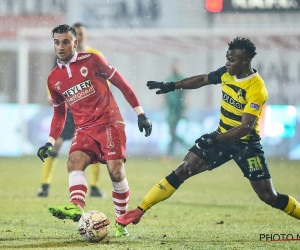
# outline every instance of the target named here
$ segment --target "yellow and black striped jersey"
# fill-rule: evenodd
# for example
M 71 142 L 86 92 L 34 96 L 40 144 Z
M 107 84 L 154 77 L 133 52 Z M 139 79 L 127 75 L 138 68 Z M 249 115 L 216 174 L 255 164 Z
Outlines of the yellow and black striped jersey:
M 208 76 L 210 83 L 215 84 L 222 84 L 222 97 L 220 115 L 220 120 L 217 132 L 223 133 L 237 126 L 241 125 L 241 120 L 243 113 L 248 113 L 257 117 L 256 121 L 252 130 L 249 134 L 239 139 L 240 142 L 252 144 L 260 141 L 258 122 L 264 105 L 268 97 L 268 93 L 263 80 L 255 69 L 253 74 L 245 78 L 239 79 L 229 74 L 224 66 L 215 71 L 209 73 Z

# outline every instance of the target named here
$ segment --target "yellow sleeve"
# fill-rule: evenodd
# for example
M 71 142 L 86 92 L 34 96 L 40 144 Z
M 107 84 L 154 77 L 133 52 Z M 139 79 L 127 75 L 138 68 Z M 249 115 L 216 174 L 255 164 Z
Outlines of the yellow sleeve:
M 268 94 L 264 84 L 259 81 L 254 84 L 252 84 L 251 89 L 252 90 L 248 92 L 247 97 L 247 103 L 244 109 L 244 112 L 247 113 L 254 115 L 258 117 L 260 116 L 263 106 L 265 103 L 267 99 Z

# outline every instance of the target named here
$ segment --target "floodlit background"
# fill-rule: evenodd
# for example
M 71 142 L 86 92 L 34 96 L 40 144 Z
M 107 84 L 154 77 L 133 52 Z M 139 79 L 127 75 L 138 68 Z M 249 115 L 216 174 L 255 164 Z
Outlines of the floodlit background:
M 85 23 L 88 28 L 88 44 L 103 52 L 107 60 L 117 68 L 134 88 L 147 115 L 153 121 L 153 134 L 147 139 L 138 130 L 135 114 L 117 89 L 112 86 L 112 90 L 115 95 L 127 125 L 128 143 L 128 155 L 137 156 L 162 156 L 166 154 L 170 137 L 166 120 L 166 106 L 164 96 L 157 96 L 154 91 L 150 91 L 145 87 L 148 80 L 166 80 L 171 70 L 171 62 L 175 57 L 182 61 L 182 73 L 186 76 L 208 73 L 224 65 L 227 43 L 237 36 L 248 36 L 256 43 L 258 55 L 254 59 L 252 66 L 257 69 L 264 79 L 269 92 L 269 99 L 263 113 L 260 125 L 263 138 L 263 143 L 267 156 L 294 159 L 300 159 L 300 100 L 299 96 L 300 62 L 300 0 L 294 0 L 206 0 L 112 0 L 50 0 L 46 1 L 28 0 L 0 0 L 0 156 L 17 156 L 36 153 L 37 148 L 46 142 L 53 109 L 46 104 L 46 80 L 54 61 L 51 31 L 56 25 L 63 23 L 72 24 L 79 21 Z M 205 133 L 216 129 L 218 121 L 220 98 L 220 85 L 187 91 L 185 101 L 187 107 L 186 114 L 177 127 L 177 133 L 188 145 L 192 145 L 195 139 Z M 176 154 L 181 157 L 188 148 L 177 145 Z M 61 154 L 68 154 L 69 143 L 65 143 Z

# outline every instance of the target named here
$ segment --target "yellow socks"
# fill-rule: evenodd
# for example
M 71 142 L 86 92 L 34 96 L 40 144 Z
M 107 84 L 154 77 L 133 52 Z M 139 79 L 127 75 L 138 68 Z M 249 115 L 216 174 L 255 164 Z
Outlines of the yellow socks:
M 90 186 L 97 186 L 98 180 L 99 182 L 100 168 L 100 164 L 98 163 L 94 163 L 96 164 L 91 164 L 89 168 L 90 168 Z
M 172 173 L 163 179 L 153 187 L 145 197 L 139 206 L 144 212 L 151 208 L 153 206 L 161 201 L 165 200 L 171 196 L 179 187 L 183 182 L 177 176 L 174 171 Z
M 171 186 L 169 182 L 164 178 L 152 188 L 144 198 L 142 202 L 139 206 L 139 207 L 145 211 L 146 211 L 159 202 L 164 200 L 170 197 L 176 190 L 173 186 Z
M 153 206 L 161 201 L 165 200 L 171 196 L 179 187 L 183 182 L 177 176 L 174 171 L 172 173 L 163 179 L 153 187 L 145 197 L 139 206 L 144 212 L 151 208 Z
M 53 174 L 55 169 L 57 165 L 57 159 L 56 157 L 54 158 L 50 156 L 47 158 L 46 158 L 44 163 L 43 166 L 42 183 L 45 184 L 50 184 L 52 181 Z
M 284 210 L 284 212 L 285 212 L 289 215 L 295 218 L 300 219 L 300 206 L 299 202 L 294 199 L 293 197 L 289 196 L 288 196 L 289 198 L 288 203 Z

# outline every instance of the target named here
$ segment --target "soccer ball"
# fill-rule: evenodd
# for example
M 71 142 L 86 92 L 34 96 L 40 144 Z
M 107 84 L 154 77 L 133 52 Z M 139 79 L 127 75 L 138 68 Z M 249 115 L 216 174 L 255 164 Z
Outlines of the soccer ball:
M 84 240 L 91 242 L 98 242 L 104 239 L 108 234 L 110 230 L 110 222 L 107 216 L 103 213 L 99 211 L 94 210 L 87 212 L 83 213 L 78 223 L 78 231 Z

